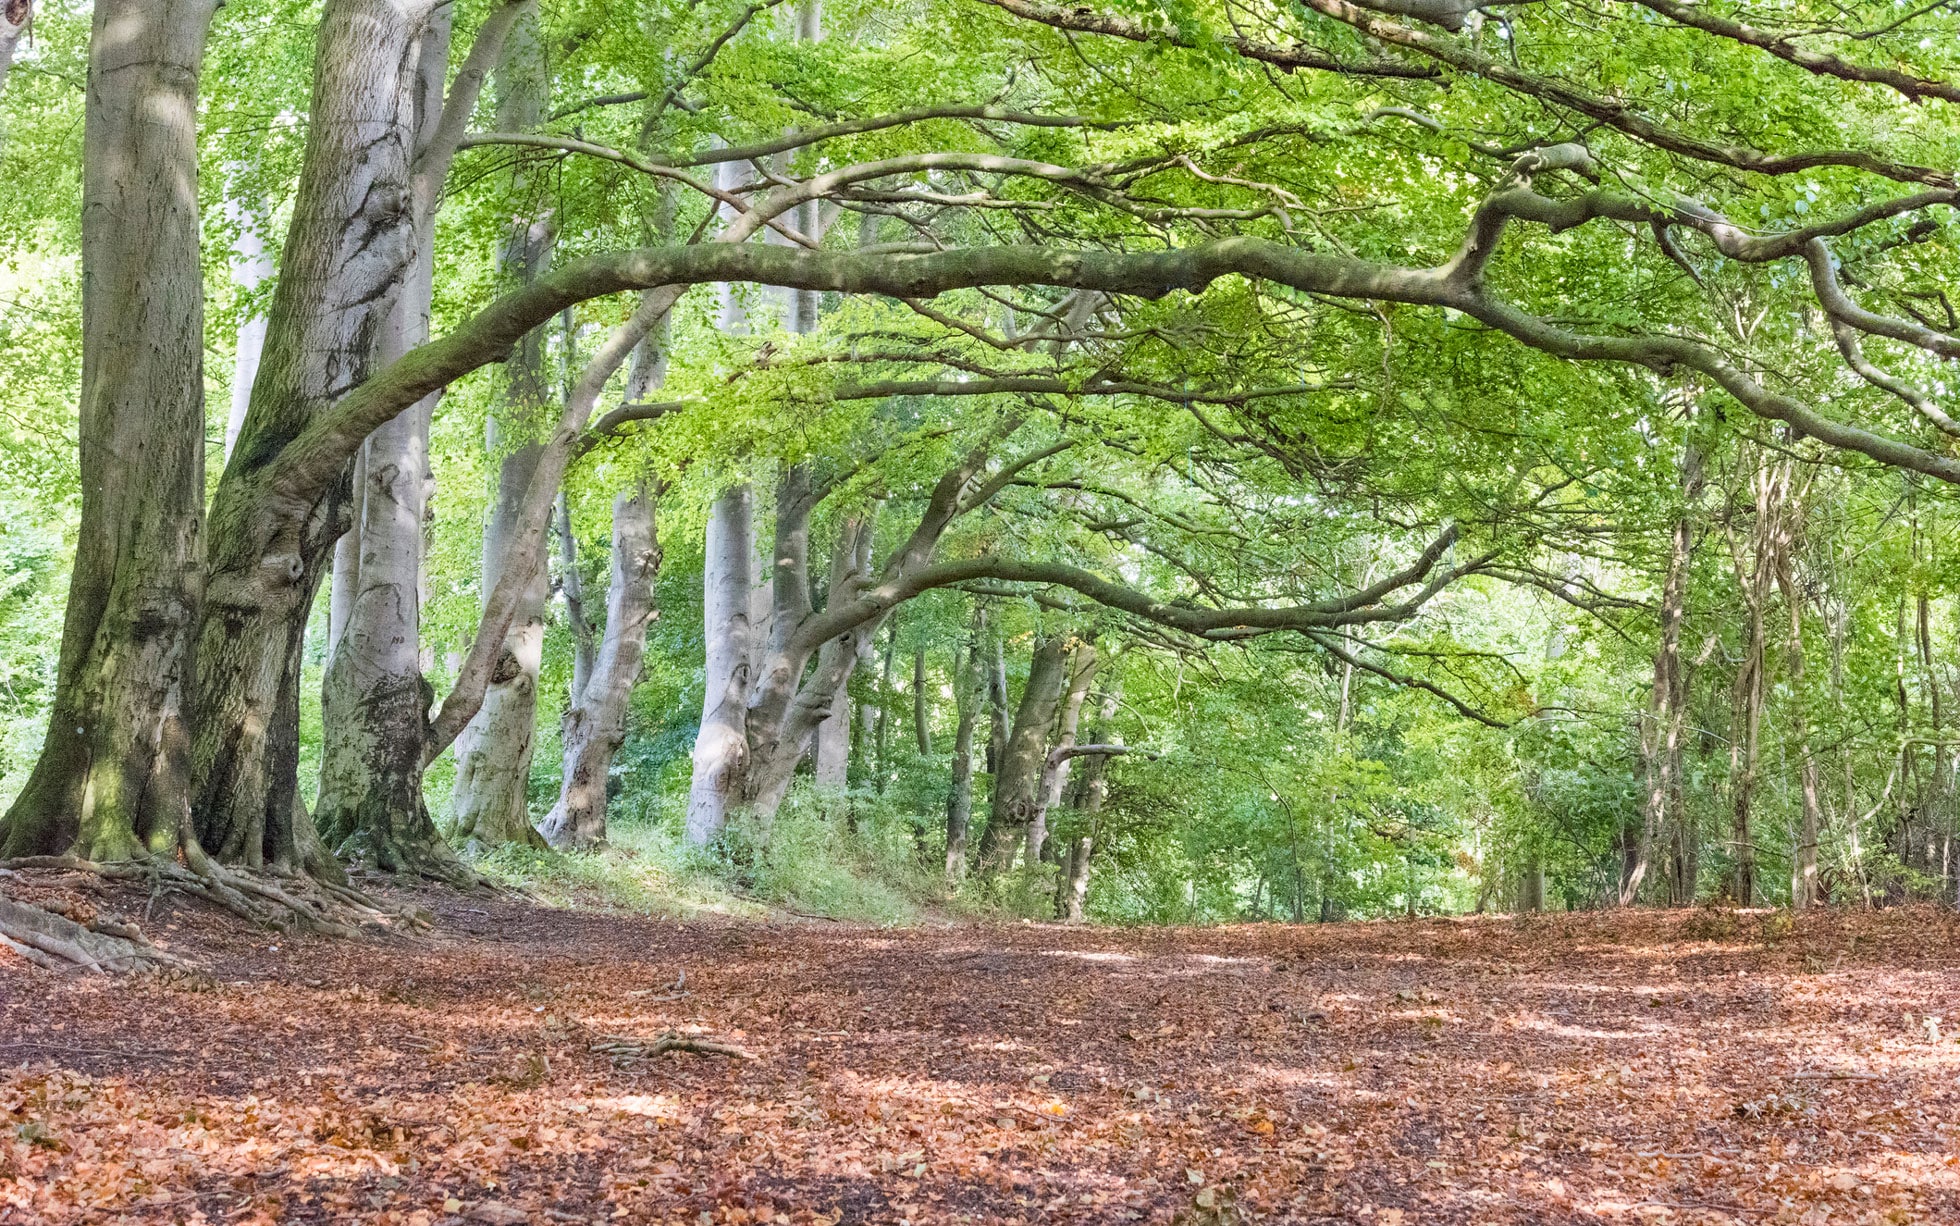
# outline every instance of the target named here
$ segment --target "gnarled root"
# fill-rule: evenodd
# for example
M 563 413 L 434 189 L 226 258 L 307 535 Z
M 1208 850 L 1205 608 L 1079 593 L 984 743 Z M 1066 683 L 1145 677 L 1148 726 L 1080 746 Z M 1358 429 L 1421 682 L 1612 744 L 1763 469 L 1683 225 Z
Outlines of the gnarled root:
M 169 967 L 185 969 L 183 961 L 151 945 L 134 926 L 112 918 L 96 918 L 84 923 L 41 907 L 31 906 L 0 896 L 0 945 L 49 970 L 77 967 L 92 973 L 124 972 Z
M 101 862 L 69 856 L 28 857 L 7 862 L 5 867 L 20 869 L 54 869 L 88 873 L 108 879 L 145 883 L 154 895 L 169 889 L 191 894 L 258 925 L 281 930 L 340 937 L 395 934 L 430 927 L 425 913 L 393 908 L 347 885 L 303 875 L 277 876 L 223 866 L 210 859 L 193 843 L 186 843 L 184 863 L 156 857 L 140 860 Z

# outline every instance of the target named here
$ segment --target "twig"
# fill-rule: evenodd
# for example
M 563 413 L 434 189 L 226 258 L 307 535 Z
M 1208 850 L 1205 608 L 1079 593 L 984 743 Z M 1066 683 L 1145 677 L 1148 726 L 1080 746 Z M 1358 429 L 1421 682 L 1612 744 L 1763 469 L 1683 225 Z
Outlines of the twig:
M 650 1042 L 623 1036 L 605 1036 L 588 1049 L 593 1052 L 612 1056 L 616 1062 L 657 1057 L 671 1051 L 753 1060 L 759 1057 L 742 1047 L 715 1039 L 685 1035 L 670 1030 L 662 1033 Z
M 1877 1074 L 1853 1072 L 1798 1072 L 1785 1075 L 1788 1080 L 1845 1081 L 1879 1081 L 1884 1079 Z

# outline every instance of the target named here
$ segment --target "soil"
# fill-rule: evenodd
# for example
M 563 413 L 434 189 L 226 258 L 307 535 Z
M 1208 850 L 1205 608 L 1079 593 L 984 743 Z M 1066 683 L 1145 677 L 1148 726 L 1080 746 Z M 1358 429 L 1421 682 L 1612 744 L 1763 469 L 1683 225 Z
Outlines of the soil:
M 69 874 L 10 877 L 9 894 L 119 911 L 207 972 L 114 978 L 50 973 L 0 952 L 0 1223 L 904 1223 L 995 1222 L 1718 1223 L 1960 1222 L 1960 920 L 1942 910 L 1784 915 L 1709 911 L 1141 931 L 969 923 L 892 931 L 831 923 L 652 920 L 431 891 L 394 894 L 436 912 L 434 936 L 368 944 L 250 932 L 192 900 L 147 897 Z M 753 1056 L 640 1052 L 668 1033 L 719 1040 Z

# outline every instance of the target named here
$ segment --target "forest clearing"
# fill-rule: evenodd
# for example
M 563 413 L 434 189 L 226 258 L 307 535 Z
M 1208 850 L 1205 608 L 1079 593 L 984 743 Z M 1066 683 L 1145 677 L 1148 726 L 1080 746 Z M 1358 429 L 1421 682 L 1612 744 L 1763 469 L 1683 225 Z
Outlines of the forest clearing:
M 69 979 L 0 1005 L 0 1221 L 516 1223 L 975 1222 L 1392 1223 L 1925 1223 L 1960 1217 L 1960 990 L 1953 971 L 1960 924 L 1945 910 L 1788 915 L 1713 911 L 1141 930 L 952 923 L 905 930 L 804 922 L 667 921 L 459 900 L 430 890 L 444 940 L 377 950 L 337 942 L 249 937 L 199 907 L 159 929 L 214 951 L 210 981 Z M 668 1032 L 714 1035 L 753 1056 L 633 1054 Z

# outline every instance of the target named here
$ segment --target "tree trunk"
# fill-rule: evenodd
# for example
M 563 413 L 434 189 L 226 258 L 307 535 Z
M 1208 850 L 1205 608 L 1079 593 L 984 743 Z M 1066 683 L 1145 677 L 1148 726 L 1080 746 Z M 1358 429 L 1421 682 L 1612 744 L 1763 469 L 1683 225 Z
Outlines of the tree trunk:
M 1048 813 L 1060 805 L 1071 771 L 1069 751 L 1075 748 L 1081 710 L 1097 668 L 1098 660 L 1094 644 L 1085 640 L 1078 644 L 1073 656 L 1067 688 L 1060 704 L 1059 724 L 1053 747 L 1044 759 L 1036 807 L 1027 831 L 1027 862 L 1030 868 L 1040 862 L 1046 849 Z
M 1025 841 L 1039 805 L 1039 791 L 1047 750 L 1047 742 L 1067 678 L 1067 638 L 1061 634 L 1042 639 L 1034 650 L 1029 675 L 995 779 L 992 811 L 980 844 L 980 863 L 989 873 L 1011 868 L 1017 847 Z
M 579 566 L 576 538 L 571 521 L 569 499 L 561 488 L 556 512 L 561 561 L 560 592 L 565 602 L 568 626 L 573 642 L 573 670 L 569 693 L 569 706 L 576 706 L 582 699 L 595 667 L 597 650 L 596 634 L 588 614 L 583 579 Z
M 844 684 L 840 684 L 832 698 L 828 713 L 816 733 L 813 773 L 816 786 L 840 791 L 848 787 L 848 772 L 852 739 L 852 701 L 848 686 L 849 675 L 856 670 L 858 661 L 854 654 L 850 661 Z M 868 516 L 852 516 L 843 521 L 832 557 L 828 588 L 833 595 L 844 591 L 854 576 L 869 574 L 872 527 Z
M 1936 875 L 1942 877 L 1943 887 L 1950 887 L 1953 875 L 1946 847 L 1950 840 L 1953 787 L 1950 751 L 1946 745 L 1942 688 L 1932 649 L 1930 602 L 1925 593 L 1916 596 L 1915 636 L 1920 670 L 1928 699 L 1933 743 L 1931 780 L 1921 807 L 1929 823 L 1929 834 L 1942 825 L 1949 828 L 1940 832 L 1943 846 Z M 1847 823 L 1855 822 L 1855 817 L 1847 807 Z M 1942 888 L 1938 895 L 1945 898 L 1949 889 Z
M 4 96 L 4 88 L 19 41 L 28 28 L 32 17 L 32 0 L 0 0 L 0 96 Z M 215 9 L 215 5 L 207 4 L 199 7 Z M 0 129 L 0 139 L 4 139 L 4 129 Z
M 895 620 L 886 624 L 886 639 L 883 652 L 877 692 L 877 717 L 875 746 L 876 790 L 882 795 L 890 779 L 890 740 L 893 661 L 897 626 Z
M 693 752 L 693 769 L 685 832 L 688 843 L 703 847 L 718 837 L 727 823 L 748 757 L 746 694 L 749 687 L 752 648 L 750 605 L 754 549 L 753 496 L 749 485 L 739 485 L 724 492 L 712 504 L 707 522 L 704 573 L 705 688 L 702 719 Z
M 440 842 L 422 796 L 423 762 L 431 695 L 419 654 L 424 520 L 433 478 L 428 457 L 430 419 L 438 396 L 431 396 L 375 431 L 365 442 L 357 467 L 363 483 L 353 497 L 356 569 L 347 586 L 336 580 L 334 592 L 346 605 L 322 686 L 323 744 L 319 796 L 314 818 L 322 837 L 342 858 L 372 864 L 384 870 L 452 878 L 459 872 L 447 847 Z M 414 254 L 376 344 L 376 364 L 390 363 L 429 338 L 434 275 L 434 216 L 418 204 L 413 221 Z M 439 121 L 449 56 L 448 9 L 431 20 L 418 40 L 412 94 L 415 147 L 426 145 Z
M 452 837 L 481 852 L 509 843 L 543 847 L 544 841 L 529 821 L 527 789 L 535 737 L 537 689 L 544 637 L 544 615 L 548 594 L 545 575 L 534 556 L 518 556 L 511 539 L 519 532 L 523 498 L 535 473 L 540 447 L 530 442 L 505 457 L 499 469 L 498 491 L 483 551 L 485 594 L 494 588 L 505 566 L 525 566 L 531 571 L 477 714 L 455 742 L 457 772 L 452 797 Z M 497 420 L 491 418 L 489 445 L 496 446 Z
M 912 714 L 916 746 L 921 757 L 929 757 L 932 751 L 926 690 L 926 654 L 924 648 L 920 647 L 914 650 L 912 690 Z
M 607 779 L 614 756 L 621 744 L 632 690 L 640 675 L 648 627 L 654 615 L 654 584 L 662 556 L 657 540 L 653 492 L 644 483 L 632 494 L 621 493 L 613 502 L 612 563 L 604 637 L 589 679 L 563 720 L 563 771 L 560 798 L 542 824 L 543 836 L 555 847 L 592 847 L 606 838 Z
M 813 781 L 820 788 L 839 791 L 847 789 L 852 729 L 852 699 L 847 685 L 839 688 L 833 696 L 829 711 L 818 731 L 813 752 Z
M 1070 844 L 1062 879 L 1059 917 L 1070 924 L 1083 922 L 1092 858 L 1100 834 L 1099 817 L 1107 796 L 1108 755 L 1092 755 L 1085 760 L 1074 798 L 1074 805 L 1083 820 L 1082 830 Z M 1121 701 L 1121 678 L 1116 676 L 1107 683 L 1103 693 L 1099 719 L 1091 735 L 1092 742 L 1121 744 L 1122 740 L 1111 729 Z
M 1619 905 L 1632 906 L 1664 838 L 1679 839 L 1685 819 L 1680 781 L 1688 686 L 1681 646 L 1695 527 L 1688 509 L 1700 492 L 1702 463 L 1699 452 L 1691 446 L 1684 455 L 1680 480 L 1684 509 L 1671 526 L 1668 559 L 1663 579 L 1660 607 L 1661 634 L 1654 660 L 1649 712 L 1641 740 L 1644 770 L 1643 817 L 1635 863 L 1622 888 Z M 1681 900 L 1681 856 L 1669 855 L 1666 874 L 1670 902 Z
M 201 839 L 219 858 L 249 863 L 290 861 L 297 739 L 280 722 L 298 690 L 304 627 L 329 549 L 344 527 L 345 479 L 328 493 L 261 488 L 261 476 L 304 426 L 368 376 L 415 254 L 416 210 L 412 203 L 414 79 L 410 60 L 427 11 L 383 0 L 328 0 L 319 28 L 306 150 L 250 406 L 212 508 L 206 601 L 194 648 L 193 805 Z
M 994 779 L 994 790 L 998 792 L 998 775 L 1005 759 L 1010 736 L 1010 708 L 1008 682 L 1004 653 L 1004 642 L 997 637 L 993 644 L 987 679 L 987 695 L 989 711 L 989 735 L 986 758 L 986 770 Z
M 1763 629 L 1760 616 L 1751 614 L 1742 675 L 1738 678 L 1741 694 L 1739 717 L 1741 735 L 1736 740 L 1732 756 L 1732 835 L 1735 846 L 1735 898 L 1738 906 L 1752 907 L 1755 899 L 1755 851 L 1752 828 L 1753 800 L 1759 775 L 1761 723 L 1765 696 L 1765 659 Z
M 242 427 L 261 358 L 266 331 L 266 320 L 263 311 L 253 310 L 241 315 L 236 332 L 233 383 L 224 444 L 224 456 L 228 459 Z M 231 278 L 240 291 L 250 293 L 272 277 L 275 268 L 266 250 L 259 216 L 236 200 L 226 202 L 227 215 L 239 226 L 239 236 L 233 251 Z
M 1532 854 L 1525 863 L 1521 872 L 1518 885 L 1517 911 L 1525 913 L 1536 913 L 1544 910 L 1544 872 L 1541 857 Z
M 186 647 L 200 597 L 200 537 L 204 490 L 203 303 L 197 175 L 197 99 L 203 47 L 215 6 L 212 0 L 99 0 L 94 7 L 85 102 L 83 190 L 83 369 L 79 409 L 82 510 L 48 729 L 35 769 L 0 827 L 0 856 L 71 853 L 98 861 L 169 855 L 186 835 L 188 750 L 184 703 Z M 7 3 L 8 50 L 28 14 L 25 4 Z
M 457 771 L 452 797 L 452 835 L 478 852 L 509 844 L 544 846 L 528 815 L 528 782 L 536 738 L 536 715 L 548 593 L 546 570 L 537 551 L 516 549 L 532 481 L 539 471 L 552 397 L 543 359 L 547 327 L 541 326 L 526 334 L 505 364 L 505 389 L 486 423 L 486 450 L 500 459 L 494 504 L 483 550 L 484 610 L 506 567 L 529 572 L 480 707 L 455 744 Z M 534 15 L 526 15 L 510 33 L 498 74 L 500 94 L 496 123 L 500 131 L 527 132 L 541 124 L 548 84 L 541 33 Z M 541 216 L 519 216 L 512 224 L 500 256 L 502 276 L 512 287 L 530 284 L 543 270 L 555 241 L 548 210 Z M 513 196 L 524 199 L 530 190 L 521 174 L 510 184 Z
M 976 606 L 972 631 L 963 650 L 956 657 L 953 672 L 956 726 L 947 809 L 945 873 L 949 884 L 956 884 L 965 876 L 968 838 L 973 804 L 973 752 L 976 726 L 986 683 L 984 647 L 985 609 Z
M 521 5 L 506 3 L 483 20 L 468 60 L 454 78 L 435 142 L 414 151 L 414 54 L 433 1 L 328 0 L 319 22 L 306 147 L 268 320 L 265 346 L 245 422 L 212 502 L 204 605 L 195 630 L 191 684 L 193 812 L 201 839 L 220 857 L 249 863 L 295 861 L 309 841 L 297 815 L 297 698 L 305 625 L 330 549 L 345 527 L 349 472 L 356 447 L 338 438 L 297 468 L 288 446 L 367 379 L 415 253 L 417 220 L 431 212 L 484 73 Z
M 884 691 L 889 692 L 890 614 L 907 596 L 907 583 L 929 568 L 941 535 L 958 516 L 987 501 L 1019 469 L 1012 467 L 976 492 L 969 488 L 986 464 L 986 447 L 973 450 L 938 479 L 917 526 L 873 581 L 866 567 L 833 584 L 821 611 L 813 608 L 808 565 L 809 517 L 831 487 L 815 481 L 807 466 L 788 466 L 779 477 L 776 494 L 776 528 L 767 577 L 768 601 L 751 601 L 745 632 L 748 692 L 739 721 L 743 742 L 739 757 L 713 744 L 730 730 L 728 720 L 704 719 L 693 788 L 703 813 L 718 802 L 722 822 L 732 810 L 745 810 L 761 820 L 757 836 L 766 837 L 767 826 L 864 650 L 881 626 L 888 627 Z M 723 598 L 735 600 L 734 586 L 717 570 L 719 549 L 711 549 L 708 570 L 710 588 L 729 583 Z M 710 710 L 723 681 L 711 660 L 708 683 Z M 886 721 L 881 713 L 878 758 L 884 775 Z M 716 619 L 710 613 L 709 643 L 714 648 Z M 705 833 L 711 823 L 706 820 L 689 828 Z M 750 581 L 751 596 L 764 585 Z
M 1792 907 L 1800 911 L 1823 901 L 1817 858 L 1821 822 L 1820 765 L 1811 748 L 1802 621 L 1804 602 L 1794 580 L 1791 534 L 1786 533 L 1778 555 L 1777 580 L 1787 606 L 1790 621 L 1787 654 L 1793 712 L 1792 716 L 1799 759 L 1801 790 L 1801 817 L 1792 878 Z
M 1084 832 L 1070 841 L 1062 877 L 1063 901 L 1060 918 L 1069 923 L 1083 922 L 1090 866 L 1095 844 L 1094 833 Z

